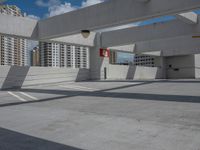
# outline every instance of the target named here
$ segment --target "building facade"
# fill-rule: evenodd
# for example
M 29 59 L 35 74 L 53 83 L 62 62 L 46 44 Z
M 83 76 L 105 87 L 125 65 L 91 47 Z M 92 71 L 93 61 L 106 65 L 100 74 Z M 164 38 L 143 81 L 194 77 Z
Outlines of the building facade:
M 27 41 L 26 39 L 10 37 L 11 36 L 0 35 L 0 65 L 9 65 L 24 66 L 28 65 L 27 48 Z M 4 5 L 0 6 L 0 14 L 16 16 L 24 17 L 24 16 L 19 8 L 13 5 Z
M 31 52 L 31 66 L 40 66 L 41 65 L 40 62 L 40 52 L 39 47 L 34 47 L 32 51 Z
M 75 46 L 71 45 L 54 43 L 40 42 L 39 44 L 40 54 L 41 66 L 50 67 L 59 67 L 76 68 L 89 68 L 89 48 L 87 47 Z
M 109 63 L 112 64 L 117 64 L 117 52 L 113 50 L 110 51 L 110 56 Z

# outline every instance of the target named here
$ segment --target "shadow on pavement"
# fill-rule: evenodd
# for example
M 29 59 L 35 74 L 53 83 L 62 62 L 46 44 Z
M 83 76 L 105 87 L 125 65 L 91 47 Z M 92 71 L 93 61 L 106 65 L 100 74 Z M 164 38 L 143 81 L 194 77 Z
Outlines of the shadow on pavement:
M 46 140 L 38 138 L 24 134 L 6 129 L 4 128 L 0 128 L 0 150 L 83 150 L 78 148 L 77 148 L 61 144 Z
M 144 83 L 128 85 L 116 87 L 113 88 L 90 92 L 88 91 L 71 91 L 66 90 L 38 89 L 21 89 L 21 91 L 26 92 L 34 93 L 51 94 L 55 94 L 60 96 L 50 98 L 46 98 L 35 101 L 19 102 L 14 102 L 10 103 L 0 104 L 0 107 L 3 107 L 17 105 L 32 103 L 37 103 L 42 102 L 59 100 L 60 99 L 67 100 L 67 98 L 76 97 L 76 96 L 91 97 L 111 98 L 120 99 L 139 100 L 145 100 L 160 101 L 179 102 L 196 103 L 200 103 L 200 96 L 179 95 L 172 95 L 158 94 L 138 93 L 129 93 L 113 91 L 111 90 L 116 90 L 126 88 L 139 86 L 147 84 L 151 84 L 155 82 L 144 82 Z

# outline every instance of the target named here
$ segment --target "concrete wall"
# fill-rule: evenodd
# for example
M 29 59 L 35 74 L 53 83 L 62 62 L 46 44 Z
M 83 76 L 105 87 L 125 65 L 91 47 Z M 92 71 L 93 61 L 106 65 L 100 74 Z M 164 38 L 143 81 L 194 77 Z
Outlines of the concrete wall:
M 77 69 L 57 68 L 37 67 L 27 67 L 7 66 L 0 66 L 0 73 L 1 71 L 0 78 L 0 89 L 5 89 L 19 87 L 23 87 L 33 85 L 57 83 L 63 82 L 74 81 L 79 81 L 88 80 L 89 78 L 89 70 L 87 69 Z
M 195 78 L 195 64 L 194 55 L 188 55 L 184 56 L 176 56 L 168 57 L 166 58 L 167 72 L 167 78 L 172 79 Z
M 117 65 L 109 65 L 108 70 L 108 79 L 140 79 L 161 79 L 163 77 L 162 70 L 160 67 L 150 67 L 134 66 Z
M 197 54 L 193 57 L 195 57 L 195 78 L 200 78 L 200 54 Z

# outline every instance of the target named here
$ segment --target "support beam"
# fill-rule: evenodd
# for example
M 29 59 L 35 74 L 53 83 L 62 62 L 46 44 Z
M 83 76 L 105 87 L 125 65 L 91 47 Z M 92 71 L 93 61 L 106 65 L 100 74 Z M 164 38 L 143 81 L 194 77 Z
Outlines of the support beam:
M 129 28 L 116 31 L 113 31 L 102 33 L 102 46 L 105 47 L 109 47 L 119 45 L 126 45 L 141 41 L 146 41 L 159 39 L 166 38 L 171 38 L 180 36 L 193 35 L 198 35 L 196 34 L 200 33 L 200 24 L 193 25 L 189 25 L 182 22 L 183 21 L 176 20 L 175 20 L 163 23 L 152 24 L 154 25 L 142 26 Z
M 168 56 L 183 55 L 200 54 L 200 39 L 195 39 L 190 36 L 182 36 L 184 37 L 180 37 L 165 39 L 154 40 L 150 41 L 138 42 L 134 44 L 121 46 L 109 47 L 109 49 L 115 50 L 123 52 L 132 52 L 135 54 L 143 54 L 152 55 L 157 56 L 155 55 L 164 56 Z
M 112 47 L 108 47 L 108 49 L 119 51 L 124 52 L 128 52 L 133 53 L 135 49 L 135 44 L 130 44 L 130 45 L 116 46 Z
M 142 3 L 135 0 L 110 0 L 103 3 L 88 7 L 75 11 L 64 14 L 47 19 L 39 21 L 39 35 L 40 39 L 50 39 L 54 38 L 73 34 L 80 33 L 80 31 L 86 29 L 91 31 L 109 27 L 117 26 L 130 23 L 144 20 L 165 15 L 176 14 L 200 8 L 200 1 L 198 0 L 152 0 L 146 3 Z
M 21 17 L 17 17 L 6 15 L 1 15 L 0 13 L 0 22 L 1 20 L 0 27 L 0 34 L 16 36 L 24 38 L 32 39 L 34 40 L 38 38 L 37 31 L 37 20 L 29 19 L 31 18 Z
M 199 54 L 200 54 L 200 39 L 195 39 L 190 36 L 186 36 L 184 37 L 178 37 L 174 38 L 157 40 L 151 41 L 141 42 L 137 42 L 135 48 L 134 53 L 140 54 L 143 53 L 148 52 L 161 51 L 163 56 L 167 56 L 182 55 Z
M 176 17 L 186 23 L 191 24 L 197 24 L 198 22 L 198 14 L 197 14 L 193 12 L 186 12 L 188 13 L 183 13 L 176 15 Z
M 151 0 L 136 0 L 134 1 L 141 2 L 149 2 Z
M 78 45 L 87 46 L 94 46 L 94 42 L 96 33 L 92 32 L 91 32 L 89 37 L 87 38 L 82 38 L 84 37 L 80 34 L 77 34 L 64 37 L 57 38 L 53 39 L 50 39 L 49 42 L 65 43 Z

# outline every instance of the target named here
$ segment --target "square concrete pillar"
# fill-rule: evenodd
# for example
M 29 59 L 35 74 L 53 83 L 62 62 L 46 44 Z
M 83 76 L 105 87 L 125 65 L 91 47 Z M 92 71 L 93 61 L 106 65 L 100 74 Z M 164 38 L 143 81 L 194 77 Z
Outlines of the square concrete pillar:
M 109 58 L 105 57 L 100 57 L 99 50 L 101 47 L 102 49 L 101 42 L 101 34 L 99 33 L 97 33 L 95 39 L 94 43 L 95 46 L 90 49 L 90 79 L 93 80 L 100 80 L 105 79 L 105 77 L 108 71 L 106 70 L 108 70 L 109 62 Z

